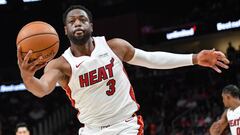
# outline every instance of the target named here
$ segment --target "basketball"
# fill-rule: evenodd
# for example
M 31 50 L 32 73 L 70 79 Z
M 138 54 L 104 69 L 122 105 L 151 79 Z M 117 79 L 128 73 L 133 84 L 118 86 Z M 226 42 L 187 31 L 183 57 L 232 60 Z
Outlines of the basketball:
M 16 43 L 17 46 L 21 46 L 21 53 L 23 58 L 25 57 L 29 50 L 32 50 L 32 54 L 30 57 L 29 62 L 31 62 L 42 56 L 42 62 L 47 62 L 53 59 L 57 53 L 59 48 L 59 37 L 55 29 L 49 24 L 45 22 L 41 21 L 34 21 L 32 22 L 31 22 L 22 27 L 17 36 Z

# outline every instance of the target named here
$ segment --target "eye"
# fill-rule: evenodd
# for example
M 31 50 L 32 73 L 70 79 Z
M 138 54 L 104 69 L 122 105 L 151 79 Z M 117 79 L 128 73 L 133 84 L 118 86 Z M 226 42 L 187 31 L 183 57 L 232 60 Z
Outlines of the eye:
M 72 23 L 70 24 L 74 23 L 74 19 L 73 18 L 69 18 L 67 21 L 67 23 Z
M 72 20 L 67 21 L 70 23 L 74 23 L 74 21 Z
M 82 19 L 81 17 L 81 22 L 85 23 L 89 20 L 87 18 L 83 17 Z

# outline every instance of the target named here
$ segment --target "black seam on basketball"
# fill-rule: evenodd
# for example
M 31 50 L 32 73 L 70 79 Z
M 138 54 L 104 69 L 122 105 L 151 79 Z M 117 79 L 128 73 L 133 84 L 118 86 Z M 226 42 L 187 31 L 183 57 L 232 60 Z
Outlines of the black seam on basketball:
M 60 41 L 56 41 L 55 43 L 48 47 L 41 50 L 31 52 L 34 53 L 35 53 L 43 51 L 48 49 L 56 45 L 58 45 L 56 44 Z M 27 52 L 20 52 L 23 53 L 29 53 Z
M 58 35 L 53 33 L 37 33 L 39 34 L 34 34 L 30 36 L 24 38 L 17 43 L 19 45 L 22 41 L 31 37 L 41 35 L 46 35 L 44 34 L 48 35 L 46 34 L 54 35 L 58 37 Z

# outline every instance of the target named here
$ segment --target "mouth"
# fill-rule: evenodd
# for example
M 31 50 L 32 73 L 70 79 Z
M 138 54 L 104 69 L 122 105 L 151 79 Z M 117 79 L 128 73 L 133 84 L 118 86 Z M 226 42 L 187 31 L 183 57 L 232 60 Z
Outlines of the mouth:
M 80 29 L 78 29 L 74 31 L 74 35 L 78 36 L 82 36 L 84 33 L 84 31 Z
M 73 33 L 77 35 L 82 35 L 83 33 L 83 31 L 79 30 L 78 30 Z
M 78 28 L 74 30 L 74 33 L 84 33 L 84 30 L 80 28 Z

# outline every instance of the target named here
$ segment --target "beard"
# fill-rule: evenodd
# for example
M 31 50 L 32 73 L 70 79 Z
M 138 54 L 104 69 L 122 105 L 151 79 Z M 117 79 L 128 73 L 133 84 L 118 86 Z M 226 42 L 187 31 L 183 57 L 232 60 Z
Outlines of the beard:
M 84 44 L 90 39 L 91 35 L 91 33 L 89 32 L 86 33 L 82 35 L 84 36 L 74 36 L 74 34 L 69 34 L 67 35 L 69 39 L 72 43 L 76 45 L 80 45 Z

